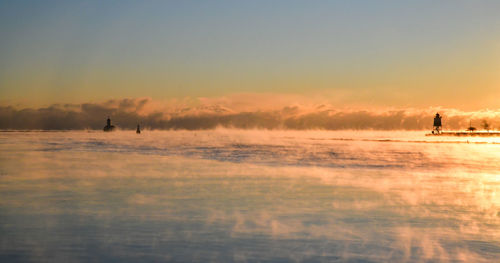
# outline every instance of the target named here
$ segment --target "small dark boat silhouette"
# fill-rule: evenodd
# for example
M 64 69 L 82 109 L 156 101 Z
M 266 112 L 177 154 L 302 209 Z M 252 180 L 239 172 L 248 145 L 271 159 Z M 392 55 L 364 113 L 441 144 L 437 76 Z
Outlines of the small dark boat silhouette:
M 111 125 L 111 121 L 109 117 L 108 117 L 107 121 L 107 125 L 103 128 L 103 131 L 107 132 L 112 131 L 115 129 L 115 126 Z
M 138 123 L 136 133 L 139 134 L 141 133 L 140 126 Z

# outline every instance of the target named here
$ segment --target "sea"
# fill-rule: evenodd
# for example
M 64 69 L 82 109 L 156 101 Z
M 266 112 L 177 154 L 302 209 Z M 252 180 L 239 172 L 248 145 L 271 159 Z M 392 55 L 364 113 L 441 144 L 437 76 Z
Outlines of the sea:
M 216 129 L 204 131 L 144 131 L 140 134 L 124 130 L 108 133 L 90 130 L 74 131 L 0 131 L 0 262 L 500 262 L 500 137 L 462 137 L 426 136 L 424 131 L 292 131 Z

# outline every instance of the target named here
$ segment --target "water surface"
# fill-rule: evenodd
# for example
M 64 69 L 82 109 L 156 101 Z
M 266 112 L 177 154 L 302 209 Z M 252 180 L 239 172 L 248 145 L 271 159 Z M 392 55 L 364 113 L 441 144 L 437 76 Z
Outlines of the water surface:
M 55 132 L 0 132 L 0 262 L 86 262 L 90 261 L 129 262 L 221 262 L 228 261 L 251 262 L 491 262 L 500 259 L 500 138 L 425 137 L 423 132 L 391 132 L 249 131 L 220 129 L 212 131 L 144 131 L 140 136 L 130 131 L 107 133 L 95 131 Z

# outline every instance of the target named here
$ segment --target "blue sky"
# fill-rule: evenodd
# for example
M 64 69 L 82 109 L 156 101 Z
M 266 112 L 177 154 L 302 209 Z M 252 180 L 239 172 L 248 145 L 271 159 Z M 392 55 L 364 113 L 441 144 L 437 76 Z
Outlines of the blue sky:
M 3 102 L 39 105 L 58 102 L 76 102 L 128 97 L 150 97 L 157 99 L 221 96 L 238 93 L 309 94 L 366 94 L 362 96 L 352 95 L 350 101 L 383 105 L 435 106 L 439 102 L 428 98 L 431 92 L 444 97 L 454 92 L 448 106 L 459 106 L 472 99 L 494 107 L 500 105 L 487 99 L 499 94 L 500 52 L 500 2 L 495 1 L 19 1 L 1 1 L 0 6 L 0 92 Z

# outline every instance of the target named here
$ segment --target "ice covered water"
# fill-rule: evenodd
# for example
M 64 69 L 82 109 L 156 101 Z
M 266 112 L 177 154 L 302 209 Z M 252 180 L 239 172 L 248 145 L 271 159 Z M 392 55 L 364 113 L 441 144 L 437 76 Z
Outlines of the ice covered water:
M 209 131 L 144 131 L 139 136 L 133 131 L 106 133 L 95 131 L 53 132 L 0 132 L 0 262 L 86 262 L 90 261 L 193 262 L 261 262 L 315 261 L 320 262 L 494 262 L 500 258 L 500 138 L 425 137 L 424 132 L 312 131 L 258 131 L 221 129 Z

